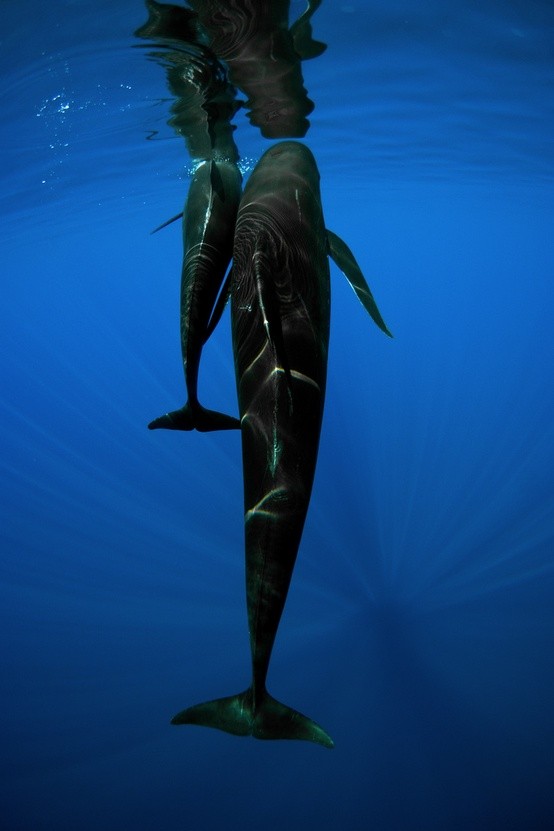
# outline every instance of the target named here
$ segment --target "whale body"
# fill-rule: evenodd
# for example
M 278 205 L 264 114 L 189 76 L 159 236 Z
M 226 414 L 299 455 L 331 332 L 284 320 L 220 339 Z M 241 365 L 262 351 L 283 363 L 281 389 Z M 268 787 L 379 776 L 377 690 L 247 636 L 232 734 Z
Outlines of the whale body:
M 270 696 L 265 687 L 270 658 L 289 588 L 309 504 L 315 472 L 325 396 L 330 314 L 330 275 L 328 255 L 334 256 L 347 271 L 353 287 L 380 327 L 388 332 L 352 253 L 339 238 L 326 232 L 321 205 L 318 170 L 312 153 L 301 143 L 289 141 L 272 146 L 261 158 L 246 185 L 240 203 L 235 231 L 230 289 L 233 347 L 241 426 L 244 487 L 246 591 L 252 670 L 251 686 L 239 694 L 195 705 L 174 716 L 173 723 L 210 726 L 238 735 L 250 735 L 262 739 L 305 739 L 332 748 L 333 740 L 316 722 Z
M 188 400 L 182 408 L 166 413 L 149 423 L 149 429 L 197 430 L 204 431 L 240 428 L 239 420 L 232 416 L 202 407 L 198 399 L 198 378 L 201 355 L 207 335 L 207 329 L 214 306 L 232 256 L 234 227 L 240 198 L 242 177 L 235 162 L 211 160 L 200 164 L 194 174 L 183 214 L 183 230 L 184 252 L 181 282 L 180 322 L 181 348 Z

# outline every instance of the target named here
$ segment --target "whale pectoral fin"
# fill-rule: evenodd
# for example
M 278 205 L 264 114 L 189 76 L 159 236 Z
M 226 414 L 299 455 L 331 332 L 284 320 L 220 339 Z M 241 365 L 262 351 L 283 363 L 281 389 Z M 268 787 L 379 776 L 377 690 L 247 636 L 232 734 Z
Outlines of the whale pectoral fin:
M 161 224 L 151 231 L 150 234 L 152 235 L 157 232 L 183 217 L 184 213 L 182 210 L 181 212 L 172 217 Z
M 250 735 L 256 738 L 265 740 L 292 739 L 310 741 L 331 749 L 335 745 L 330 737 L 317 723 L 265 693 L 254 710 L 252 703 L 252 692 L 249 688 L 243 693 L 202 703 L 184 710 L 176 715 L 170 722 L 175 725 L 193 724 L 215 728 L 235 735 L 244 736 Z
M 214 307 L 204 335 L 203 343 L 205 344 L 215 329 L 221 318 L 228 300 L 229 300 L 232 280 L 232 268 L 231 268 L 223 284 Z
M 352 252 L 342 239 L 327 229 L 327 236 L 330 256 L 345 275 L 362 304 L 379 328 L 388 336 L 393 337 L 382 317 L 367 283 Z
M 193 409 L 188 402 L 181 409 L 169 412 L 155 419 L 147 425 L 150 430 L 162 428 L 174 430 L 189 431 L 195 429 L 201 432 L 208 432 L 221 430 L 240 429 L 240 422 L 237 418 L 212 410 L 207 409 L 198 404 Z

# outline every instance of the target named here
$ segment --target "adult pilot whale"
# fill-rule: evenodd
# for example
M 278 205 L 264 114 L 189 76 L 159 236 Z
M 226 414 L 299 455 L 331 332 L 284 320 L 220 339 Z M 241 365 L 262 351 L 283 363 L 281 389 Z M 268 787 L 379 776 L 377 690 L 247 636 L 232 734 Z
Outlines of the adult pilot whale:
M 329 252 L 346 270 L 356 292 L 380 328 L 389 334 L 350 250 L 335 235 L 326 233 L 320 199 L 318 170 L 312 153 L 299 142 L 287 141 L 273 146 L 263 155 L 247 183 L 239 207 L 234 243 L 232 277 L 230 284 L 233 343 L 241 425 L 244 484 L 247 610 L 252 664 L 252 683 L 245 692 L 190 707 L 174 717 L 171 723 L 208 725 L 238 735 L 250 735 L 262 739 L 304 739 L 332 748 L 332 739 L 316 722 L 268 695 L 266 680 L 271 653 L 289 587 L 309 503 L 317 457 L 326 382 L 330 308 Z

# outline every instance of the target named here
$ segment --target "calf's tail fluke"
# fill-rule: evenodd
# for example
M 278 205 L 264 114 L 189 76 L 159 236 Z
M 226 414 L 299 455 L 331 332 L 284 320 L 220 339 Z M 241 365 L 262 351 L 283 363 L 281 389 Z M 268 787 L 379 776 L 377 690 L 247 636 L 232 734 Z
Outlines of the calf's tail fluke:
M 215 728 L 236 735 L 246 736 L 250 735 L 259 739 L 292 739 L 310 741 L 331 748 L 335 745 L 329 735 L 314 721 L 275 699 L 265 692 L 254 707 L 252 689 L 235 695 L 206 702 L 187 708 L 172 718 L 171 724 L 193 724 Z
M 201 432 L 235 429 L 240 429 L 240 421 L 236 418 L 226 414 L 204 408 L 199 404 L 193 409 L 188 402 L 181 408 L 158 417 L 148 424 L 148 429 L 156 429 L 160 428 L 186 431 L 197 430 Z

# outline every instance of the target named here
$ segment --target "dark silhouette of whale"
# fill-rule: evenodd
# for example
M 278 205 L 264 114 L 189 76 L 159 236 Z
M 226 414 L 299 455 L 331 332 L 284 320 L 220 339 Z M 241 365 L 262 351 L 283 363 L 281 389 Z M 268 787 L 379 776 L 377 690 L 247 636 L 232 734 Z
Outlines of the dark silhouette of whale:
M 290 141 L 275 145 L 263 155 L 244 188 L 236 223 L 230 289 L 234 356 L 241 423 L 244 482 L 247 610 L 252 664 L 252 683 L 245 692 L 193 706 L 174 716 L 172 723 L 210 726 L 238 735 L 250 735 L 262 739 L 304 739 L 332 748 L 333 741 L 317 723 L 268 695 L 266 680 L 271 653 L 287 595 L 309 503 L 316 464 L 325 393 L 330 309 L 329 252 L 344 270 L 366 309 L 383 331 L 389 334 L 352 253 L 336 235 L 326 232 L 320 199 L 318 170 L 312 153 L 301 143 Z
M 229 161 L 205 161 L 197 168 L 191 183 L 183 216 L 184 257 L 181 281 L 181 306 L 180 315 L 181 347 L 188 400 L 182 408 L 165 414 L 149 423 L 149 429 L 164 428 L 178 430 L 193 430 L 206 431 L 239 428 L 241 423 L 232 416 L 204 408 L 198 400 L 197 389 L 199 366 L 211 314 L 232 256 L 234 228 L 241 191 L 241 175 L 237 165 Z
M 184 140 L 189 154 L 196 163 L 183 214 L 183 230 L 184 253 L 181 280 L 181 302 L 180 315 L 181 347 L 188 400 L 183 407 L 157 418 L 148 425 L 150 429 L 163 428 L 201 431 L 240 428 L 239 419 L 201 407 L 197 392 L 199 365 L 208 323 L 232 256 L 234 227 L 241 193 L 242 178 L 238 165 L 238 151 L 233 139 L 234 126 L 230 123 L 238 107 L 234 88 L 228 81 L 226 68 L 205 44 L 206 36 L 199 26 L 196 14 L 189 9 L 147 0 L 148 21 L 134 33 L 140 38 L 153 41 L 156 48 L 149 56 L 165 67 L 168 86 L 174 97 L 169 124 Z

